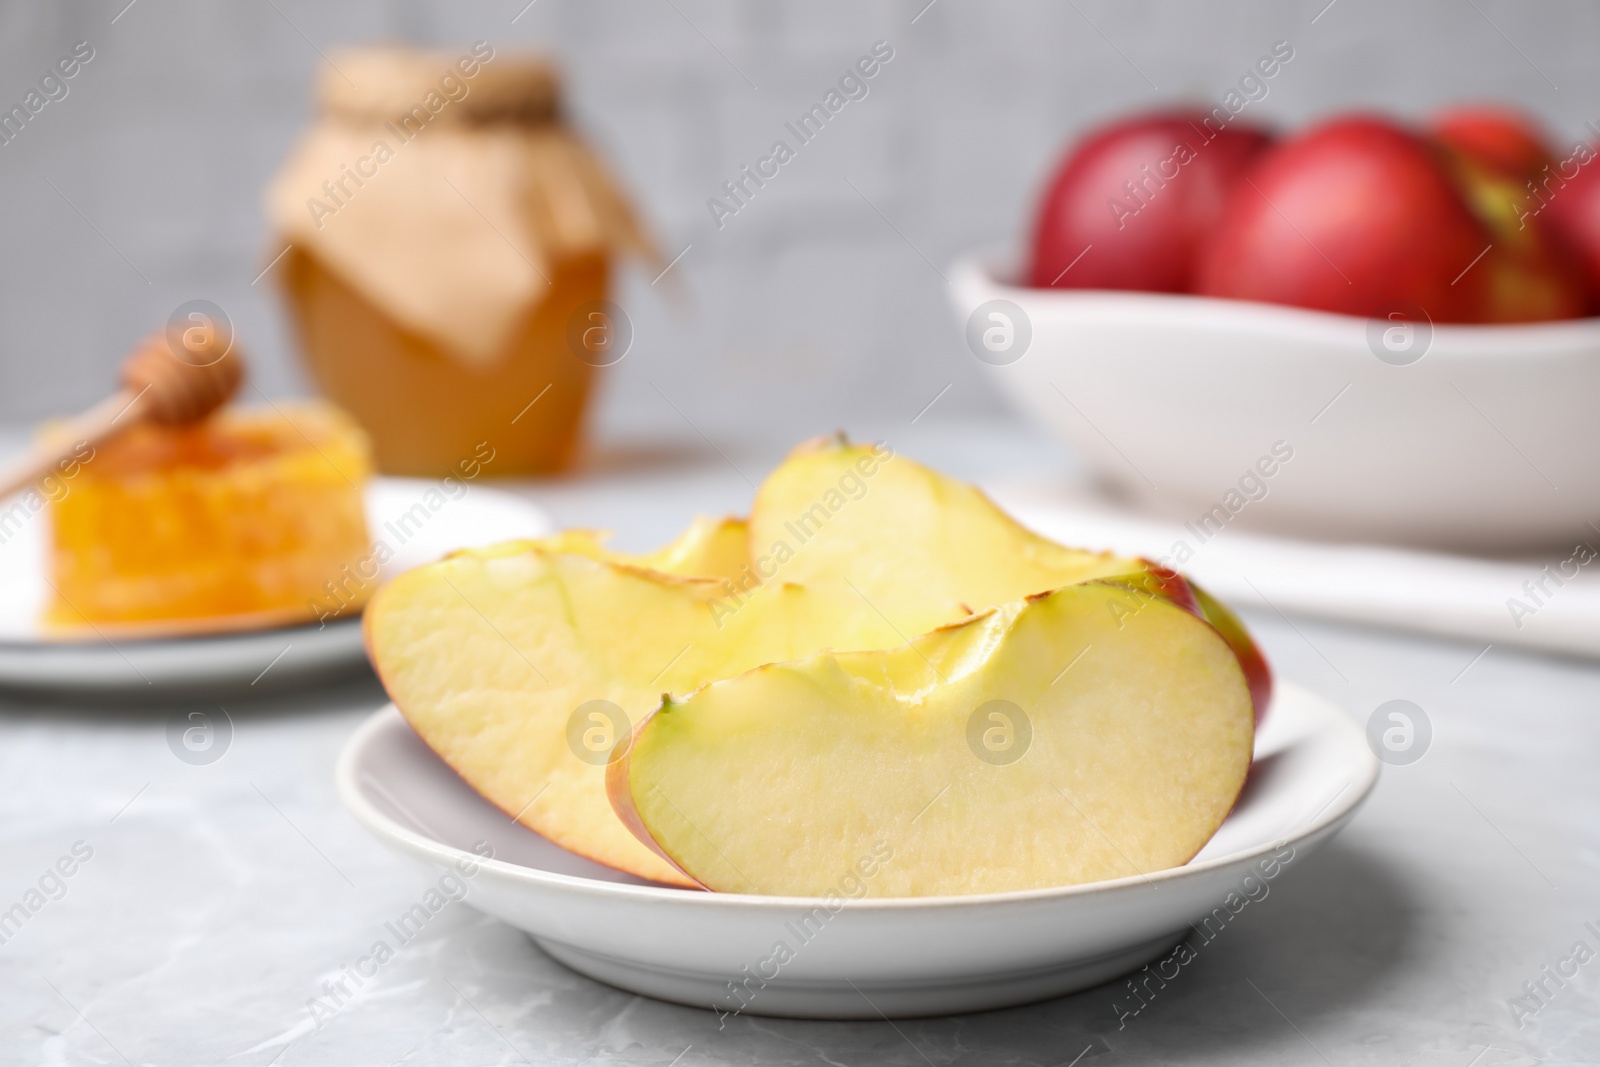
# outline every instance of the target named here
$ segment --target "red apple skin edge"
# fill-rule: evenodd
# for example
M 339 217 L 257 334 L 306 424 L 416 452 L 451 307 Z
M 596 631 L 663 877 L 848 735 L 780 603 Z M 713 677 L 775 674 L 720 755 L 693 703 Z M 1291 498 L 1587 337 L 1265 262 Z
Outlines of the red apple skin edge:
M 1250 691 L 1255 714 L 1255 722 L 1258 729 L 1269 711 L 1274 691 L 1274 680 L 1270 665 L 1239 618 L 1228 608 L 1197 586 L 1192 586 L 1200 611 L 1200 617 L 1210 624 L 1231 647 L 1240 663 Z
M 1440 151 L 1414 133 L 1381 116 L 1352 115 L 1327 121 L 1266 152 L 1233 190 L 1217 230 L 1199 263 L 1198 290 L 1205 295 L 1283 304 L 1364 317 L 1383 317 L 1401 303 L 1418 304 L 1433 322 L 1475 322 L 1482 313 L 1487 273 L 1468 269 L 1493 241 L 1488 229 L 1475 217 L 1441 160 Z
M 634 742 L 649 721 L 663 708 L 672 703 L 671 694 L 663 694 L 661 704 L 641 719 L 627 738 L 624 751 L 614 755 L 606 767 L 606 787 L 608 799 L 614 812 L 623 824 L 638 840 L 702 889 L 709 889 L 681 866 L 675 858 L 664 850 L 645 826 L 635 804 L 629 781 L 630 760 Z
M 1229 189 L 1271 138 L 1263 131 L 1234 123 L 1218 131 L 1215 119 L 1204 112 L 1177 111 L 1146 115 L 1098 127 L 1070 148 L 1056 169 L 1041 200 L 1035 224 L 1027 281 L 1030 286 L 1184 292 L 1192 290 L 1197 254 L 1219 221 Z

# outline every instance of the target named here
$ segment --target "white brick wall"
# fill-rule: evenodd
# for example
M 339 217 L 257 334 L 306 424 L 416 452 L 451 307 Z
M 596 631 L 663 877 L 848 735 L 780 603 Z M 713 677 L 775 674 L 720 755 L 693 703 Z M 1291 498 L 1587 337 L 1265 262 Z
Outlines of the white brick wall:
M 959 250 L 1015 233 L 1028 217 L 1035 188 L 1066 135 L 1111 112 L 1177 99 L 1213 100 L 1274 40 L 1288 37 L 1298 52 L 1255 113 L 1286 124 L 1356 104 L 1420 113 L 1450 98 L 1503 96 L 1525 103 L 1567 136 L 1600 113 L 1600 71 L 1592 61 L 1600 10 L 1583 3 L 1478 1 L 1483 15 L 1456 0 L 1339 0 L 1311 25 L 1324 2 L 1127 3 L 940 0 L 912 25 L 923 4 L 771 0 L 538 0 L 512 25 L 525 0 L 341 0 L 139 0 L 112 25 L 125 0 L 18 0 L 0 7 L 0 100 L 8 106 L 76 40 L 89 39 L 98 55 L 17 140 L 0 152 L 0 419 L 27 419 L 84 405 L 104 390 L 124 349 L 183 300 L 203 295 L 229 309 L 258 365 L 257 381 L 268 394 L 304 389 L 270 281 L 248 284 L 270 255 L 259 193 L 306 119 L 319 49 L 387 36 L 450 45 L 475 39 L 552 46 L 566 58 L 574 113 L 642 201 L 670 257 L 692 242 L 678 269 L 687 299 L 664 299 L 635 271 L 617 296 L 636 320 L 636 347 L 607 383 L 601 427 L 685 429 L 658 387 L 711 436 L 756 432 L 781 436 L 912 417 L 949 382 L 955 385 L 926 418 L 933 420 L 1000 410 L 950 321 L 938 273 Z M 719 233 L 704 203 L 879 38 L 892 42 L 896 57 L 855 101 Z

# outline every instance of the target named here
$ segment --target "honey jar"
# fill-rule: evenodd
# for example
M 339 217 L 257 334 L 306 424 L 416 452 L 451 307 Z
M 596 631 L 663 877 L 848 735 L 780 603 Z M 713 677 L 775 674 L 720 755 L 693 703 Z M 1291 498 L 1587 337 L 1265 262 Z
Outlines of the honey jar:
M 283 256 L 274 271 L 285 294 L 303 355 L 319 388 L 355 417 L 369 435 L 379 471 L 436 478 L 452 472 L 486 442 L 496 450 L 497 475 L 558 472 L 573 459 L 596 370 L 625 356 L 632 328 L 606 297 L 614 263 L 623 252 L 659 259 L 607 169 L 562 119 L 559 79 L 551 64 L 534 56 L 506 54 L 481 41 L 457 54 L 381 46 L 333 53 L 319 85 L 320 114 L 268 191 L 268 213 Z

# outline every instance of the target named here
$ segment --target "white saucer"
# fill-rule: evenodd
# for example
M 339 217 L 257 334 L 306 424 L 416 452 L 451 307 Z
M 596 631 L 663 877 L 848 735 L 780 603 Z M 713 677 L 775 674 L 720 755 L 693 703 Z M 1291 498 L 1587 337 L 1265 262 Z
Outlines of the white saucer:
M 1274 852 L 1291 868 L 1343 826 L 1376 783 L 1379 767 L 1361 732 L 1340 710 L 1297 687 L 1283 683 L 1258 737 L 1252 775 L 1234 811 L 1199 856 L 1183 867 L 1136 877 L 1065 888 L 979 896 L 851 901 L 831 915 L 818 900 L 702 892 L 655 885 L 586 861 L 520 826 L 477 794 L 426 747 L 391 704 L 371 717 L 346 744 L 336 772 L 341 799 L 360 822 L 392 848 L 429 864 L 465 870 L 468 903 L 528 933 L 551 956 L 583 974 L 636 993 L 723 1012 L 818 1018 L 880 1018 L 987 1010 L 1049 998 L 1105 982 L 1162 956 L 1185 935 L 1196 945 L 1204 938 L 1189 927 L 1223 907 L 1212 928 L 1227 922 L 1229 893 L 1238 911 L 1284 868 L 1272 864 Z M 780 940 L 794 953 L 763 986 L 758 983 Z M 745 967 L 756 976 L 737 997 L 728 983 L 747 981 Z M 810 915 L 809 940 L 796 936 Z
M 45 579 L 47 516 L 42 512 L 5 531 L 10 536 L 0 543 L 0 687 L 77 692 L 135 692 L 187 687 L 251 684 L 270 678 L 273 685 L 347 669 L 363 661 L 359 614 L 316 625 L 247 630 L 213 635 L 142 638 L 107 635 L 74 641 L 47 636 L 38 623 L 49 592 Z M 479 485 L 453 486 L 455 498 L 444 495 L 437 480 L 374 478 L 365 491 L 369 533 L 393 552 L 379 580 L 466 546 L 548 534 L 556 528 L 547 512 L 519 496 Z M 13 502 L 0 502 L 0 515 Z

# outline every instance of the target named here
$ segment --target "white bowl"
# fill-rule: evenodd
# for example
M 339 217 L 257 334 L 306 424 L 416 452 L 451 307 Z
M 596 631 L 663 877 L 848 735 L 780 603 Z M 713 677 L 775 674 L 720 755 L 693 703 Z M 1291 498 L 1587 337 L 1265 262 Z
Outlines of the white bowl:
M 1072 444 L 1113 487 L 1182 520 L 1213 515 L 1208 534 L 1228 523 L 1335 539 L 1376 540 L 1479 551 L 1569 545 L 1584 536 L 1600 502 L 1600 318 L 1511 326 L 1422 325 L 1385 335 L 1386 322 L 1267 304 L 1158 293 L 1023 288 L 1012 284 L 1011 258 L 991 249 L 963 258 L 952 267 L 952 303 L 963 326 L 989 301 L 1009 301 L 1022 312 L 1010 351 L 983 353 L 1000 388 L 1022 410 Z M 1279 441 L 1293 456 L 1257 487 L 1248 475 Z
M 382 842 L 425 863 L 456 870 L 453 896 L 526 932 L 551 956 L 583 974 L 633 992 L 716 1011 L 817 1018 L 873 1018 L 985 1010 L 1032 1001 L 1096 985 L 1158 958 L 1186 934 L 1198 950 L 1217 927 L 1272 890 L 1271 879 L 1324 843 L 1347 822 L 1375 784 L 1379 767 L 1361 731 L 1338 708 L 1284 683 L 1258 736 L 1250 779 L 1234 810 L 1204 850 L 1185 866 L 1141 876 L 1058 889 L 974 896 L 847 901 L 831 915 L 817 899 L 710 893 L 651 884 L 582 859 L 515 823 L 476 793 L 422 742 L 391 704 L 371 717 L 346 744 L 336 771 L 340 797 L 355 817 Z M 765 973 L 780 940 L 794 957 Z M 737 996 L 731 984 L 762 980 L 766 981 Z

